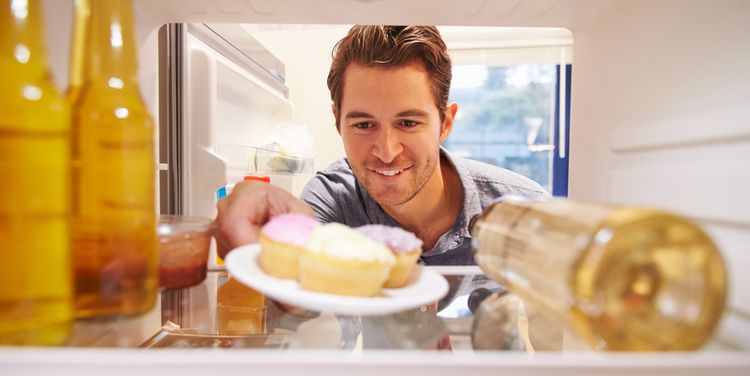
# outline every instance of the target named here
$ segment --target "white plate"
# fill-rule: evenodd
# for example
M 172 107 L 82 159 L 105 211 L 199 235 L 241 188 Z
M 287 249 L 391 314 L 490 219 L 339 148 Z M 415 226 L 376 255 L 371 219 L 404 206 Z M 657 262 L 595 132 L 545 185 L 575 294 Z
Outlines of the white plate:
M 382 315 L 401 311 L 436 302 L 447 294 L 449 286 L 444 277 L 436 272 L 417 264 L 408 284 L 402 288 L 388 289 L 381 289 L 381 295 L 374 297 L 353 297 L 321 293 L 303 290 L 295 280 L 280 279 L 267 275 L 258 265 L 257 260 L 260 248 L 257 243 L 236 248 L 229 253 L 225 260 L 225 264 L 229 272 L 240 282 L 278 301 L 313 311 L 357 315 Z

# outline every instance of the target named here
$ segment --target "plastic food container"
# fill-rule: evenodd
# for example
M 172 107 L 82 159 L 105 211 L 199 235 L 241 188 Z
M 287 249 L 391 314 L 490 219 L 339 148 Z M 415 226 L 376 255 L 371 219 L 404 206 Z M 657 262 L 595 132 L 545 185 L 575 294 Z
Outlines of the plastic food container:
M 311 173 L 313 170 L 314 158 L 308 157 L 298 156 L 282 152 L 258 148 L 255 155 L 255 166 L 257 172 L 268 173 L 286 173 L 290 174 L 299 173 Z
M 188 217 L 169 215 L 161 215 L 157 231 L 159 238 L 160 264 L 159 268 L 160 286 L 165 289 L 174 289 L 192 286 L 202 282 L 206 277 L 212 222 L 207 219 L 195 217 Z

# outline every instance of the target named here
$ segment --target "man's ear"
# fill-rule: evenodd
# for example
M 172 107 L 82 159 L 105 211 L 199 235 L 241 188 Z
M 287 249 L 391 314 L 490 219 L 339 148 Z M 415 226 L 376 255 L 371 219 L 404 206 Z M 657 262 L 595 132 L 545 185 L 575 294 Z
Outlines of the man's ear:
M 440 137 L 440 141 L 441 143 L 447 139 L 452 130 L 455 118 L 458 108 L 458 103 L 452 102 L 446 107 L 444 120 L 441 126 Z
M 340 133 L 339 115 L 338 110 L 334 102 L 331 105 L 332 112 L 335 120 L 335 124 L 337 129 L 337 131 L 340 135 L 341 131 Z

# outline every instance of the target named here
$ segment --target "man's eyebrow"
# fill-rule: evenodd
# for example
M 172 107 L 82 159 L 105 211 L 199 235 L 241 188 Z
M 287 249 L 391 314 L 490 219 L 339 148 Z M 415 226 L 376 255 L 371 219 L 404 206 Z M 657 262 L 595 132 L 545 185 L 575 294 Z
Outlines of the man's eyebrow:
M 427 117 L 430 115 L 426 112 L 418 109 L 410 109 L 398 113 L 397 116 L 400 117 Z
M 400 112 L 395 115 L 398 117 L 427 117 L 429 116 L 428 112 L 422 110 L 416 109 L 405 110 Z M 345 116 L 346 119 L 351 119 L 362 118 L 371 119 L 375 117 L 368 113 L 360 111 L 349 111 Z
M 345 118 L 349 119 L 358 118 L 374 118 L 374 116 L 370 114 L 364 112 L 358 111 L 349 111 L 345 116 Z

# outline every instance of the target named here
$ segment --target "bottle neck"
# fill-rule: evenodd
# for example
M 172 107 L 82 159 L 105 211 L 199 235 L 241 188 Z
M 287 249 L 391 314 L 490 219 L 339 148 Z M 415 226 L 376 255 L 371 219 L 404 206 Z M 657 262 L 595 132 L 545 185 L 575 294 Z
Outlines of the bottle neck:
M 69 76 L 69 86 L 72 88 L 79 88 L 83 85 L 84 77 L 84 61 L 86 54 L 86 39 L 88 34 L 88 30 L 90 18 L 91 4 L 91 0 L 75 0 L 75 10 L 71 56 Z
M 9 70 L 8 77 L 14 77 L 37 76 L 46 72 L 46 50 L 44 42 L 42 13 L 38 0 L 0 0 L 2 4 L 0 8 L 0 58 L 3 70 Z
M 91 0 L 91 10 L 89 22 L 89 32 L 87 38 L 90 42 L 86 44 L 90 51 L 84 55 L 87 60 L 85 72 L 88 79 L 118 79 L 122 81 L 109 82 L 110 86 L 117 86 L 136 81 L 137 68 L 132 5 L 130 0 Z

